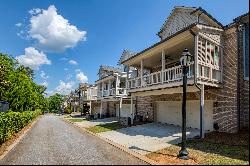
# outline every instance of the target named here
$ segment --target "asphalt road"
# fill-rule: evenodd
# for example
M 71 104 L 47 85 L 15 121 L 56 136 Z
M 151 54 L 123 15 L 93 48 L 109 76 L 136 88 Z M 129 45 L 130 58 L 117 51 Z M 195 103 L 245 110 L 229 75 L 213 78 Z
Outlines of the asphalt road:
M 15 164 L 22 165 L 26 164 L 31 165 L 49 165 L 62 164 L 73 165 L 71 164 L 77 165 L 81 164 L 82 165 L 86 164 L 97 165 L 107 165 L 105 164 L 114 165 L 134 165 L 147 164 L 140 160 L 130 155 L 87 133 L 83 133 L 79 131 L 79 130 L 63 121 L 58 117 L 51 115 L 46 115 L 41 118 L 33 127 L 23 139 L 0 161 L 0 165 L 13 165 Z

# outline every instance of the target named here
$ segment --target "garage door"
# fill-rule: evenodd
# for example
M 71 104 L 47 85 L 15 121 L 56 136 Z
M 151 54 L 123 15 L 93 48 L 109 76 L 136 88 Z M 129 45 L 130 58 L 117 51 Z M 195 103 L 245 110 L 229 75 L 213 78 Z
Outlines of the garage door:
M 182 102 L 180 101 L 166 101 L 162 102 L 157 102 L 156 107 L 156 121 L 158 122 L 176 125 L 181 127 L 182 121 Z M 200 127 L 200 105 L 199 101 L 187 101 L 187 127 L 190 127 L 199 129 Z M 209 130 L 212 131 L 213 129 L 213 101 L 205 101 L 205 130 Z
M 120 112 L 120 117 L 132 117 L 131 112 L 131 104 L 123 104 L 122 106 L 122 110 Z M 119 114 L 119 104 L 117 104 L 116 107 L 116 115 L 118 118 Z M 133 105 L 134 107 L 134 111 L 135 109 L 135 105 Z

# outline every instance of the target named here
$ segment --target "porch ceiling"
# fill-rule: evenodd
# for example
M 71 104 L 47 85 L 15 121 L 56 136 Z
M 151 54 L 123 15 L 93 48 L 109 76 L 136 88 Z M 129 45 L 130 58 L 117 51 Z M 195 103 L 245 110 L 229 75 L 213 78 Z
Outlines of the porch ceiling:
M 165 52 L 166 62 L 166 64 L 169 63 L 176 61 L 178 61 L 181 55 L 183 50 L 186 48 L 188 48 L 191 54 L 194 54 L 194 39 L 193 35 L 189 32 L 186 33 L 182 35 L 184 36 L 179 36 L 174 40 L 167 41 L 163 43 L 161 48 L 155 48 L 157 49 L 151 51 L 145 52 L 144 56 L 140 56 L 131 61 L 130 64 L 132 66 L 140 68 L 141 61 L 143 58 L 143 64 L 144 68 L 148 68 L 150 69 L 152 68 L 160 65 L 161 67 L 162 54 L 162 50 L 166 51 Z

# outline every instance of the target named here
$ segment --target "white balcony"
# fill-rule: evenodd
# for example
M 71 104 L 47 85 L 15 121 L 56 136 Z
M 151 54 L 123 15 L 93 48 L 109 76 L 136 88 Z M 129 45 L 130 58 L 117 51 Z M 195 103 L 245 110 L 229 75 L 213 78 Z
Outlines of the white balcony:
M 154 85 L 167 84 L 172 84 L 176 82 L 180 82 L 182 79 L 182 66 L 180 65 L 178 66 L 177 66 L 163 70 L 146 75 L 145 75 L 141 78 L 142 77 L 138 77 L 131 79 L 129 79 L 127 83 L 128 87 L 128 89 L 134 89 L 138 88 L 154 86 Z M 191 62 L 189 65 L 188 69 L 188 73 L 187 75 L 188 79 L 193 78 L 194 68 L 194 62 Z
M 111 88 L 113 89 L 100 91 L 98 93 L 98 97 L 97 95 L 98 98 L 113 97 L 118 97 L 127 95 L 126 90 L 125 88 L 119 88 L 115 89 L 117 88 Z

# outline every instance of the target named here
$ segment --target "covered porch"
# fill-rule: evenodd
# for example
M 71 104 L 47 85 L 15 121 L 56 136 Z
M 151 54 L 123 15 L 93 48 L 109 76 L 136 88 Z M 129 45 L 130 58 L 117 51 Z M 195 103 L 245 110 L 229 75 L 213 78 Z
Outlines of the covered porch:
M 134 67 L 137 69 L 127 80 L 127 85 L 128 92 L 134 92 L 152 90 L 167 88 L 177 87 L 182 84 L 182 67 L 180 64 L 180 59 L 183 51 L 186 47 L 193 57 L 188 65 L 188 84 L 191 85 L 197 83 L 215 87 L 219 87 L 222 80 L 222 51 L 220 30 L 202 25 L 196 25 L 181 32 L 169 38 L 158 43 L 127 60 L 122 64 Z

